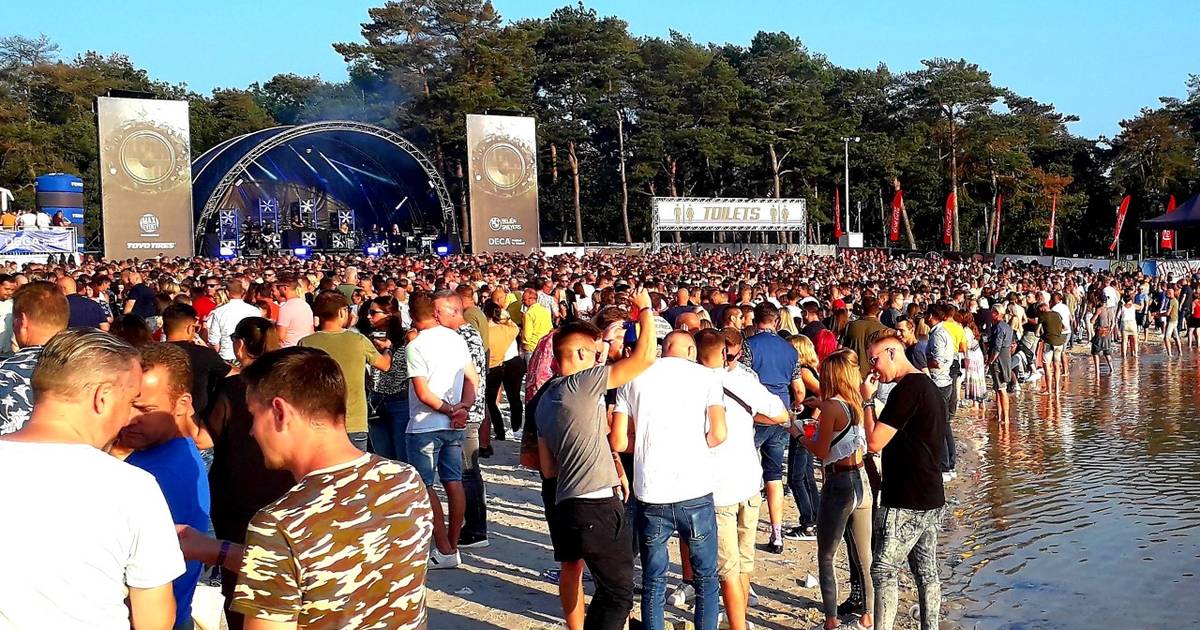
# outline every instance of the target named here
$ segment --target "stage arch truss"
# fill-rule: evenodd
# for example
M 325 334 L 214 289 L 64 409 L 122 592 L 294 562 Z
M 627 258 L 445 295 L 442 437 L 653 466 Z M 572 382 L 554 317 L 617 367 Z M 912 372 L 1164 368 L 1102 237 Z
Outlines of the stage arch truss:
M 276 231 L 297 212 L 310 217 L 323 210 L 329 222 L 344 222 L 348 212 L 350 228 L 399 225 L 405 230 L 420 229 L 442 233 L 455 231 L 454 209 L 446 185 L 432 162 L 412 143 L 396 133 L 374 125 L 350 121 L 327 121 L 300 125 L 273 127 L 232 138 L 213 147 L 193 161 L 193 205 L 197 228 L 197 248 L 203 236 L 228 222 L 230 206 L 237 206 L 242 216 L 262 221 L 264 226 L 275 222 Z

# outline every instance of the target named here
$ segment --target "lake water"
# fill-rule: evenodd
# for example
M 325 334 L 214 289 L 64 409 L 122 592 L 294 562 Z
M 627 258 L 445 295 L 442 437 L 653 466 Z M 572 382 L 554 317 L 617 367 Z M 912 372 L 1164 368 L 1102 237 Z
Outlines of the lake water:
M 1013 422 L 1006 434 L 999 431 L 994 419 L 987 423 L 979 474 L 962 509 L 970 533 L 948 552 L 950 578 L 944 581 L 944 598 L 955 609 L 950 618 L 963 628 L 1196 628 L 1200 617 L 1200 406 L 1200 352 L 1184 350 L 1184 358 L 1168 359 L 1152 344 L 1137 362 L 1114 357 L 1114 374 L 1094 377 L 1089 358 L 1071 357 L 1067 384 L 1060 404 L 1052 404 L 1049 396 L 1023 392 L 1014 399 Z

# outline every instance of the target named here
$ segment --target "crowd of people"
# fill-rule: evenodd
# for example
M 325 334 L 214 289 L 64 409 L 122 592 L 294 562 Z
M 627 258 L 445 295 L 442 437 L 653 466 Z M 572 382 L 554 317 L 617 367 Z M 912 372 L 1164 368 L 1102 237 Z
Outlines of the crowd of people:
M 482 472 L 500 440 L 519 440 L 521 465 L 537 471 L 567 628 L 626 628 L 639 592 L 641 625 L 663 629 L 666 605 L 691 606 L 698 629 L 749 628 L 756 552 L 783 553 L 785 545 L 813 543 L 817 555 L 823 628 L 892 628 L 897 615 L 901 566 L 913 570 L 922 629 L 937 628 L 942 608 L 937 553 L 948 483 L 958 474 L 952 417 L 972 405 L 1005 430 L 1021 388 L 1061 396 L 1069 346 L 1087 344 L 1097 378 L 1112 374 L 1112 351 L 1136 358 L 1155 328 L 1169 357 L 1200 346 L 1200 277 L 1175 278 L 857 251 L 828 257 L 669 249 L 642 255 L 313 256 L 227 261 L 195 259 L 12 265 L 0 277 L 0 476 L 16 480 L 0 496 L 9 518 L 0 520 L 0 626 L 20 628 L 192 628 L 192 594 L 210 568 L 218 569 L 230 628 L 425 628 L 426 571 L 459 567 L 462 551 L 488 547 L 488 500 Z M 669 546 L 677 534 L 684 582 L 668 590 Z M 843 541 L 850 566 L 849 589 L 840 588 L 833 566 Z M 786 494 L 796 503 L 797 523 L 784 524 Z M 585 605 L 584 569 L 595 585 Z

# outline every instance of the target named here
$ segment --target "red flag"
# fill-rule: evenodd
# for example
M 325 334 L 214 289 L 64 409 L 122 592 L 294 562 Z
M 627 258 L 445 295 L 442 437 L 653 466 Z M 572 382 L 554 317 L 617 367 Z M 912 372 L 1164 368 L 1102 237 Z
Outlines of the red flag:
M 839 238 L 843 234 L 840 222 L 840 191 L 835 187 L 835 192 L 833 212 L 834 216 L 834 233 L 835 239 Z
M 1055 233 L 1056 211 L 1057 194 L 1052 196 L 1052 210 L 1047 238 L 1044 243 L 1044 249 L 1055 249 Z
M 946 245 L 952 245 L 953 241 L 953 219 L 954 209 L 956 205 L 956 196 L 955 191 L 951 191 L 946 201 L 944 218 L 943 233 L 943 243 Z
M 1130 201 L 1130 196 L 1126 195 L 1122 201 L 1117 213 L 1117 218 L 1113 240 L 1109 248 L 1110 252 L 1115 250 L 1118 244 L 1120 233 L 1122 229 L 1126 214 Z
M 1175 245 L 1175 230 L 1165 230 L 1161 232 L 1160 243 L 1161 248 L 1166 249 L 1174 249 Z M 1176 208 L 1176 200 L 1172 194 L 1169 198 L 1166 209 L 1167 214 L 1172 213 Z
M 900 238 L 900 232 L 901 212 L 903 204 L 902 191 L 897 188 L 892 201 L 892 212 L 890 222 L 889 240 L 896 243 Z
M 998 244 L 1001 222 L 1002 194 L 997 193 L 992 240 L 991 247 L 994 252 Z

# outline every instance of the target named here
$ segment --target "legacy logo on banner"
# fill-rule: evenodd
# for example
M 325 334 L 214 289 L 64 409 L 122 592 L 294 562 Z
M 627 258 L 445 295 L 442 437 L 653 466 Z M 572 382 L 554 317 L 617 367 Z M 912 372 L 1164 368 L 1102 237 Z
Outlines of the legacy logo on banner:
M 193 253 L 193 221 L 188 103 L 181 101 L 100 97 L 96 100 L 99 131 L 102 210 L 105 256 L 114 259 L 160 255 L 190 257 Z
M 803 230 L 806 223 L 806 203 L 804 199 L 739 199 L 717 198 L 654 198 L 657 225 L 660 230 L 675 231 L 754 228 L 776 230 Z
M 535 121 L 529 117 L 480 115 L 467 115 L 467 142 L 469 163 L 471 226 L 471 246 L 473 252 L 509 252 L 527 253 L 540 249 L 537 177 Z

